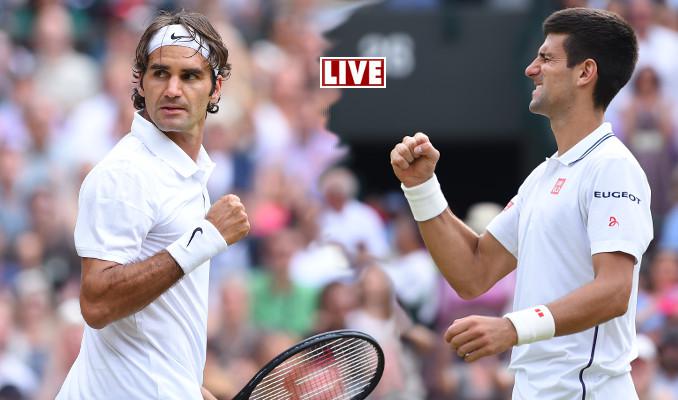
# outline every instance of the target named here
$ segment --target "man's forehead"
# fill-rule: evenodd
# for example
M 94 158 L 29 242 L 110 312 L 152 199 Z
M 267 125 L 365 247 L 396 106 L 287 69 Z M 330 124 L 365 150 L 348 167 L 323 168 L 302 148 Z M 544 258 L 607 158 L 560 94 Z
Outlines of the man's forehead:
M 560 54 L 564 54 L 564 43 L 567 38 L 568 34 L 554 34 L 552 33 L 547 35 L 543 43 L 540 47 L 538 51 L 540 53 Z
M 202 54 L 191 48 L 183 46 L 163 46 L 155 50 L 149 55 L 148 64 L 161 64 L 169 67 L 188 68 L 209 68 L 209 64 Z

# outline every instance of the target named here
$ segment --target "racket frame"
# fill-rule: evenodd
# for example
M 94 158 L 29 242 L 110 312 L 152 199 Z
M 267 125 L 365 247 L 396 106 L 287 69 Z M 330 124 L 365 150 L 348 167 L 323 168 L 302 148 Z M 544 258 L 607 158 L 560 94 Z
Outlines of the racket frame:
M 248 400 L 250 395 L 256 388 L 258 384 L 266 378 L 274 369 L 293 356 L 303 351 L 319 344 L 334 341 L 338 339 L 347 339 L 354 338 L 363 340 L 369 343 L 375 348 L 377 355 L 377 366 L 375 374 L 371 379 L 369 385 L 355 397 L 349 400 L 363 400 L 375 389 L 379 382 L 383 373 L 385 360 L 383 352 L 381 348 L 374 338 L 360 331 L 344 329 L 321 333 L 310 337 L 300 342 L 281 353 L 259 370 L 254 376 L 232 400 Z

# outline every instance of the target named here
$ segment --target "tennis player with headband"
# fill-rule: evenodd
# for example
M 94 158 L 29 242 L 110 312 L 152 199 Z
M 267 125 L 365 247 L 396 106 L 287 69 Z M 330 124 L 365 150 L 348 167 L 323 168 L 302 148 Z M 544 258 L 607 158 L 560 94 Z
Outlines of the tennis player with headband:
M 202 146 L 204 124 L 208 113 L 217 113 L 222 84 L 229 74 L 228 52 L 218 34 L 205 17 L 199 14 L 181 12 L 173 14 L 164 13 L 155 18 L 143 34 L 137 48 L 133 70 L 137 85 L 132 97 L 137 111 L 130 131 L 87 176 L 81 187 L 75 237 L 76 250 L 82 258 L 81 309 L 87 324 L 79 354 L 56 399 L 215 399 L 202 386 L 206 349 L 207 300 L 210 258 L 244 237 L 249 232 L 249 222 L 244 207 L 235 195 L 226 195 L 210 206 L 206 183 L 214 165 Z
M 603 122 L 605 108 L 630 77 L 637 59 L 637 42 L 632 28 L 618 15 L 602 10 L 575 8 L 554 12 L 543 24 L 545 39 L 525 74 L 535 84 L 529 111 L 548 117 L 559 151 L 541 164 L 527 178 L 502 213 L 492 221 L 483 235 L 477 235 L 450 211 L 434 173 L 440 154 L 423 132 L 405 138 L 391 151 L 391 163 L 435 262 L 452 287 L 464 298 L 473 298 L 485 292 L 504 276 L 517 268 L 514 311 L 501 318 L 472 315 L 452 322 L 444 337 L 454 350 L 468 362 L 512 349 L 510 368 L 515 372 L 514 399 L 638 399 L 630 375 L 630 363 L 637 355 L 635 340 L 635 311 L 640 261 L 653 236 L 649 186 L 644 172 L 627 148 L 613 135 L 611 124 Z

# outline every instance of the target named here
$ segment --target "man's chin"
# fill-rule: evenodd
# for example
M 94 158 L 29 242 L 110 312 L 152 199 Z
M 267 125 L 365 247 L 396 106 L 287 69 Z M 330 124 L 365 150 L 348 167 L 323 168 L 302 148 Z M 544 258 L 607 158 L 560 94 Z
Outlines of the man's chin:
M 169 121 L 164 118 L 157 118 L 154 122 L 158 129 L 164 132 L 179 132 L 183 131 L 184 125 L 178 122 L 181 121 Z
M 541 107 L 539 107 L 539 104 L 533 101 L 528 106 L 529 111 L 533 113 L 534 114 L 546 116 L 545 112 L 543 111 Z

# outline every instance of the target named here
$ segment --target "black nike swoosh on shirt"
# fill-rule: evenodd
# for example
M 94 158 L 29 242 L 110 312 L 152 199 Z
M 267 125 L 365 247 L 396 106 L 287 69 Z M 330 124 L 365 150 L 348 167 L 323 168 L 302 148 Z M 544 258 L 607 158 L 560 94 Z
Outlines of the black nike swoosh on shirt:
M 174 34 L 173 32 L 170 37 L 171 37 L 172 40 L 185 39 L 189 39 L 192 37 L 188 36 L 176 36 L 175 32 Z
M 202 228 L 200 226 L 193 231 L 191 236 L 188 242 L 186 247 L 188 247 L 190 244 L 196 233 L 198 233 L 198 232 L 202 234 L 203 232 Z

